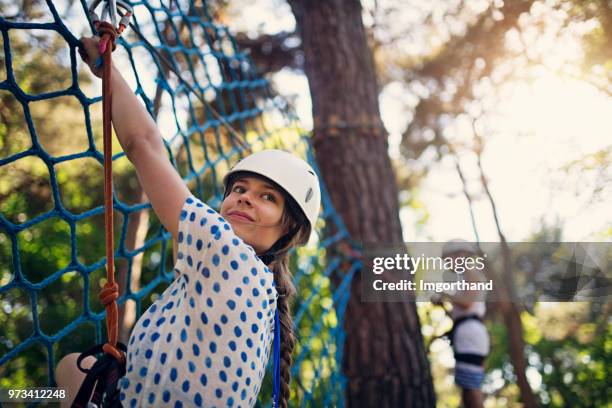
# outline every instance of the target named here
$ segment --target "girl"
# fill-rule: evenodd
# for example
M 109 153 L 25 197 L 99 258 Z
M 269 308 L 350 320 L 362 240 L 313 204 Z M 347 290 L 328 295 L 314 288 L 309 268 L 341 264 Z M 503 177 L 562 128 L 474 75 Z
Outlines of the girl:
M 451 342 L 455 359 L 455 382 L 462 390 L 462 396 L 463 406 L 467 408 L 483 408 L 483 395 L 481 389 L 485 374 L 484 362 L 490 350 L 490 339 L 486 327 L 482 321 L 486 312 L 485 293 L 468 290 L 464 291 L 458 291 L 452 294 L 442 293 L 433 299 L 434 303 L 443 307 L 443 300 L 448 300 L 453 305 L 449 314 L 453 321 L 453 327 L 447 334 Z M 452 258 L 454 266 L 459 258 L 464 266 L 466 258 L 479 256 L 480 252 L 478 248 L 464 240 L 456 239 L 447 242 L 443 247 L 442 254 L 443 259 Z M 464 280 L 468 282 L 484 282 L 483 273 L 477 269 L 466 268 L 465 270 L 453 270 L 457 275 L 454 280 Z
M 225 194 L 219 213 L 193 197 L 168 159 L 157 126 L 114 66 L 112 76 L 112 105 L 113 125 L 119 141 L 131 162 L 158 218 L 177 243 L 176 279 L 139 319 L 130 336 L 127 357 L 127 373 L 121 383 L 121 401 L 124 406 L 171 406 L 175 407 L 206 406 L 233 406 L 252 407 L 257 399 L 274 335 L 275 312 L 280 319 L 280 365 L 281 377 L 280 406 L 286 407 L 289 394 L 291 355 L 295 342 L 288 298 L 295 292 L 288 266 L 288 251 L 307 242 L 320 209 L 320 191 L 318 178 L 306 162 L 286 152 L 275 150 L 268 150 L 253 154 L 240 161 L 224 178 Z M 67 389 L 69 398 L 74 398 L 84 377 L 76 365 L 77 352 L 65 357 L 57 366 L 57 386 Z M 98 57 L 98 38 L 82 38 L 84 50 L 80 53 L 95 75 L 101 76 L 101 69 L 93 66 Z M 83 367 L 90 367 L 96 359 L 84 361 Z

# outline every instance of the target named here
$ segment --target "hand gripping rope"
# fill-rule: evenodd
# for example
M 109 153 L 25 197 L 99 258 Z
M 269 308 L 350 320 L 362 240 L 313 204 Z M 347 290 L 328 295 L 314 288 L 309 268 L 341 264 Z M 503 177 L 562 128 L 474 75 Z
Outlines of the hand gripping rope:
M 115 42 L 128 25 L 132 14 L 132 9 L 126 2 L 114 0 L 105 0 L 101 20 L 94 11 L 103 0 L 94 0 L 89 8 L 90 17 L 97 32 L 101 39 L 99 43 L 99 50 L 102 57 L 103 71 L 102 79 L 103 85 L 103 140 L 104 162 L 104 191 L 107 273 L 107 281 L 100 293 L 99 297 L 106 310 L 106 322 L 108 342 L 102 345 L 98 345 L 80 355 L 77 364 L 80 370 L 87 374 L 85 379 L 72 405 L 77 408 L 95 406 L 120 407 L 117 384 L 119 379 L 125 374 L 126 357 L 125 359 L 126 346 L 118 342 L 118 309 L 116 301 L 118 297 L 118 285 L 115 281 L 114 270 L 113 192 L 112 177 L 112 138 L 111 123 L 112 103 L 111 82 L 112 52 L 116 46 Z M 85 356 L 97 354 L 103 352 L 104 356 L 96 362 L 92 368 L 88 370 L 81 368 L 81 362 Z M 89 397 L 96 382 L 95 391 L 89 403 Z M 117 26 L 117 17 L 118 12 L 121 18 Z M 111 22 L 104 21 L 105 17 L 110 17 Z M 95 62 L 98 66 L 100 61 Z

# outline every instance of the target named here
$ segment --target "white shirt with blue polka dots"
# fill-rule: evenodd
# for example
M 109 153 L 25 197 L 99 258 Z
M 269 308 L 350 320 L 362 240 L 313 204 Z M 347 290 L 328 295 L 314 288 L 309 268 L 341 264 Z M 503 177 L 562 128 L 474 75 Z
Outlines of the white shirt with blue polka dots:
M 135 325 L 129 340 L 126 375 L 121 382 L 121 400 L 124 407 L 190 407 L 194 406 L 217 407 L 252 407 L 256 402 L 270 353 L 273 334 L 277 295 L 272 272 L 256 255 L 252 247 L 236 236 L 231 227 L 218 213 L 194 197 L 188 197 L 180 216 L 178 243 L 178 259 L 174 270 L 180 274 L 157 300 L 148 308 Z

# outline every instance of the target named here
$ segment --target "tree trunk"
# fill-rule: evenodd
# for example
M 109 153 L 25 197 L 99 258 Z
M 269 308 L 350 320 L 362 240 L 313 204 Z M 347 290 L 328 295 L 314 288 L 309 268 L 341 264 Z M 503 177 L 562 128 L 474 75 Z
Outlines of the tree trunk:
M 361 17 L 361 6 L 359 0 L 289 0 L 301 35 L 305 61 L 305 71 L 309 81 L 314 117 L 313 142 L 316 158 L 321 174 L 334 206 L 341 216 L 353 240 L 368 243 L 398 244 L 402 242 L 398 196 L 395 177 L 388 154 L 388 144 L 378 108 L 378 89 L 373 62 Z M 359 407 L 430 407 L 436 404 L 430 371 L 414 302 L 398 303 L 365 303 L 361 301 L 361 275 L 357 273 L 352 283 L 351 295 L 344 318 L 344 328 L 347 334 L 344 350 L 343 370 L 348 382 L 346 390 L 346 405 Z

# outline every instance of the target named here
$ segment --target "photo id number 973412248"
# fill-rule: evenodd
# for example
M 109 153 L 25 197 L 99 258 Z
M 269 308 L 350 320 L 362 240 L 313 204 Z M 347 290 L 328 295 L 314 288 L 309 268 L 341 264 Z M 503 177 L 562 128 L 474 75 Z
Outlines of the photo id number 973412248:
M 68 397 L 65 389 L 53 387 L 34 387 L 32 388 L 20 388 L 4 389 L 0 388 L 0 402 L 6 403 L 13 402 L 59 402 L 64 400 Z

